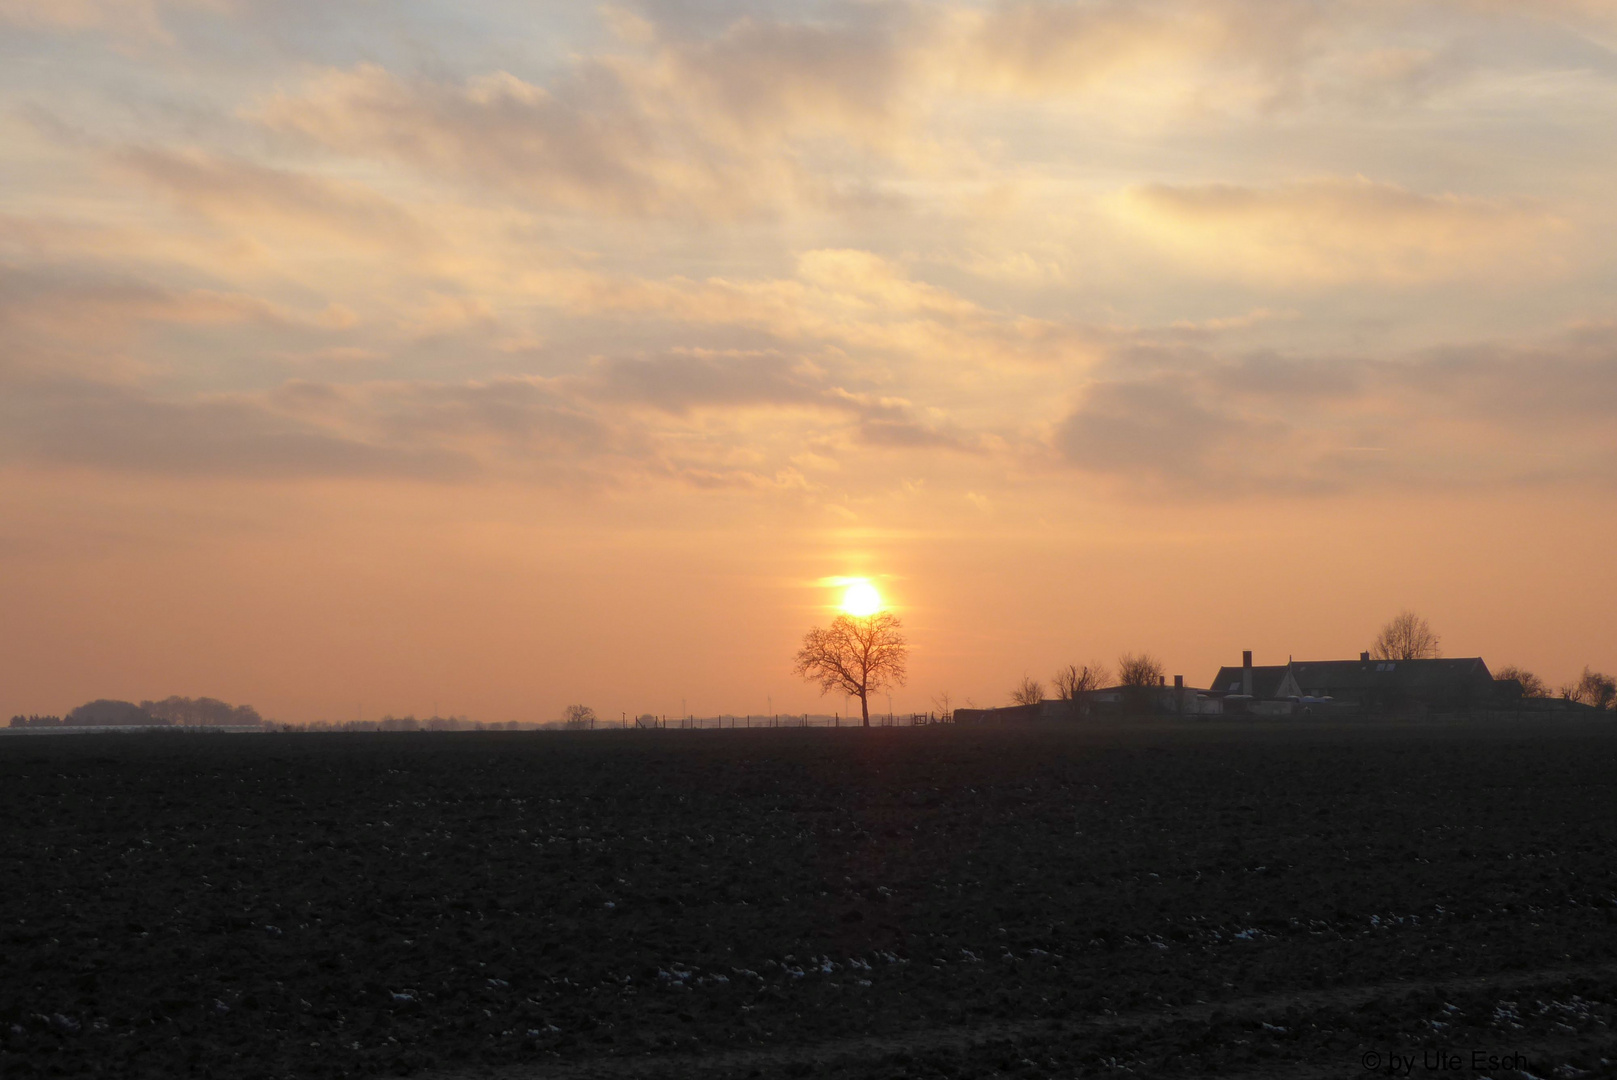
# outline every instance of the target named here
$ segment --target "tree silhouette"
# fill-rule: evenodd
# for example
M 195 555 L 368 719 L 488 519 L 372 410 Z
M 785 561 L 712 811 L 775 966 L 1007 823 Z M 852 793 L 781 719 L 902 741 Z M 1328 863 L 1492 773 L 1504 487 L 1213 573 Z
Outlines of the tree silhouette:
M 1120 685 L 1128 687 L 1145 687 L 1159 685 L 1162 681 L 1164 670 L 1162 663 L 1149 653 L 1125 654 L 1118 659 L 1118 670 Z
M 1378 660 L 1409 660 L 1438 658 L 1442 655 L 1439 649 L 1440 639 L 1424 618 L 1406 609 L 1384 626 L 1370 649 L 1372 657 Z
M 562 718 L 563 727 L 571 729 L 589 729 L 593 727 L 597 717 L 593 708 L 585 705 L 576 704 L 567 706 L 563 711 Z
M 1550 696 L 1550 687 L 1535 673 L 1515 665 L 1507 665 L 1495 673 L 1496 680 L 1515 680 L 1521 685 L 1523 698 L 1545 698 Z
M 1609 709 L 1617 698 L 1617 681 L 1606 675 L 1592 670 L 1586 666 L 1578 682 L 1568 684 L 1562 688 L 1562 696 L 1569 700 L 1592 706 L 1601 710 Z
M 1057 672 L 1052 679 L 1058 698 L 1070 703 L 1070 709 L 1076 714 L 1081 704 L 1090 692 L 1100 689 L 1108 683 L 1110 675 L 1104 665 L 1091 663 L 1082 665 L 1069 664 Z
M 1031 705 L 1037 705 L 1043 700 L 1044 694 L 1043 686 L 1037 681 L 1025 675 L 1018 686 L 1011 691 L 1011 696 L 1013 704 L 1026 706 Z
M 907 643 L 901 631 L 901 621 L 892 612 L 880 611 L 868 616 L 839 615 L 825 628 L 816 627 L 807 632 L 796 658 L 795 672 L 804 678 L 819 683 L 822 693 L 834 690 L 860 699 L 863 726 L 869 727 L 868 695 L 891 686 L 902 686 L 906 680 Z

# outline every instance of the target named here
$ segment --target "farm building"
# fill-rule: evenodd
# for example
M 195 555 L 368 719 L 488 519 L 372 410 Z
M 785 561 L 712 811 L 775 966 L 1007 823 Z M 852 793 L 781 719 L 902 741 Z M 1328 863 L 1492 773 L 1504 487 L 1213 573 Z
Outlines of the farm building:
M 1266 701 L 1327 701 L 1335 708 L 1373 711 L 1418 708 L 1445 713 L 1508 704 L 1510 686 L 1498 686 L 1482 658 L 1376 660 L 1362 652 L 1357 660 L 1293 661 L 1285 665 L 1253 666 L 1248 651 L 1241 667 L 1223 666 L 1214 678 L 1210 691 L 1225 695 L 1227 706 L 1244 699 L 1256 705 Z M 1515 696 L 1521 697 L 1518 683 Z
M 1490 670 L 1480 657 L 1446 659 L 1374 660 L 1365 652 L 1358 660 L 1295 662 L 1290 665 L 1291 677 L 1304 695 L 1328 698 L 1369 710 L 1424 708 L 1441 713 L 1497 706 L 1499 694 Z
M 1461 712 L 1476 709 L 1516 707 L 1521 698 L 1521 685 L 1513 680 L 1495 681 L 1482 658 L 1375 660 L 1363 652 L 1358 660 L 1292 661 L 1282 665 L 1253 665 L 1251 651 L 1246 651 L 1241 665 L 1221 667 L 1206 690 L 1186 687 L 1177 675 L 1172 686 L 1110 687 L 1087 692 L 1078 701 L 1046 700 L 1037 704 L 978 709 L 961 707 L 953 712 L 956 724 L 993 724 L 1127 714 L 1202 716 L 1229 714 L 1276 717 L 1418 709 L 1436 712 Z
M 1115 686 L 1088 691 L 1075 700 L 1044 700 L 1034 705 L 1020 705 L 980 709 L 958 707 L 953 711 L 956 724 L 994 724 L 1046 720 L 1068 720 L 1082 717 L 1125 714 L 1192 715 L 1216 714 L 1222 710 L 1219 700 L 1203 691 L 1183 685 L 1183 676 L 1176 676 L 1173 685 L 1141 686 Z
M 1291 675 L 1291 664 L 1254 666 L 1252 662 L 1252 651 L 1243 652 L 1243 665 L 1238 667 L 1222 666 L 1208 687 L 1211 692 L 1221 695 L 1232 695 L 1263 700 L 1286 700 L 1304 695 Z

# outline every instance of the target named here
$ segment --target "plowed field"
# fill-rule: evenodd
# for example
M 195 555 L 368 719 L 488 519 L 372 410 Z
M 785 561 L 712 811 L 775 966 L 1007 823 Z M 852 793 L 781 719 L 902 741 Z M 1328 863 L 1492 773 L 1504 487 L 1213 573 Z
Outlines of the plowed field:
M 1617 1067 L 1617 725 L 1469 720 L 1414 723 L 1145 723 L 1067 728 L 345 735 L 12 737 L 0 739 L 0 1072 L 5 1077 L 543 1077 L 1410 1076 L 1571 1077 Z

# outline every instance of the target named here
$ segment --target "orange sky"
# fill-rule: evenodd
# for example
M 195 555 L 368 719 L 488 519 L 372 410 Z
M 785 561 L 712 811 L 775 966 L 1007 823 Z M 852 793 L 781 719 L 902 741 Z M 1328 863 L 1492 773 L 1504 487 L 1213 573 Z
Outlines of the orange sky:
M 603 713 L 846 709 L 790 675 L 801 632 L 832 614 L 831 576 L 870 576 L 903 614 L 916 651 L 895 708 L 1002 703 L 1021 675 L 1147 648 L 1196 685 L 1252 647 L 1261 661 L 1353 655 L 1402 607 L 1427 614 L 1449 653 L 1529 666 L 1553 683 L 1617 662 L 1611 538 L 1617 525 L 1617 229 L 1609 193 L 1617 164 L 1617 15 L 1596 2 L 851 3 L 558 5 L 266 0 L 0 1 L 0 611 L 0 712 L 62 712 L 92 697 L 216 696 L 291 722 L 438 711 L 487 720 L 549 720 L 574 701 Z

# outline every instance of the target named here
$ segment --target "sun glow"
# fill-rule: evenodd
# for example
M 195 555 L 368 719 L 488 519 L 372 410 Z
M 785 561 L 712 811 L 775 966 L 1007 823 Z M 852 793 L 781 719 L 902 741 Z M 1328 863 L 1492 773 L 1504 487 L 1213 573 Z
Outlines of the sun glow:
M 862 617 L 871 615 L 882 609 L 883 605 L 881 596 L 873 584 L 867 580 L 860 579 L 850 582 L 844 594 L 841 605 L 843 611 L 848 614 Z

